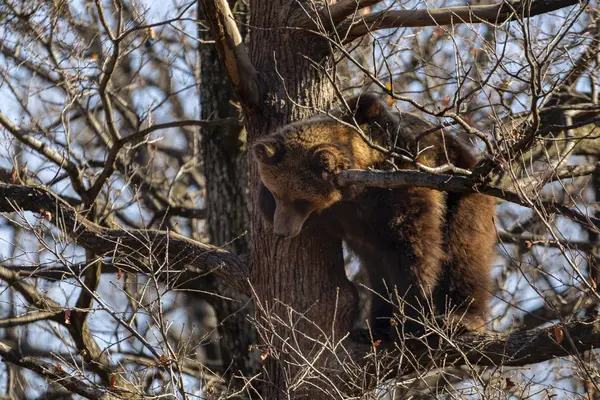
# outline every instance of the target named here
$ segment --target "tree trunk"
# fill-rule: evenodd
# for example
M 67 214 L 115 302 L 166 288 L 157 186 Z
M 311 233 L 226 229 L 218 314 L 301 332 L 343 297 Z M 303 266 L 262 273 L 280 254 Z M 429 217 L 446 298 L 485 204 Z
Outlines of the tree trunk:
M 305 358 L 311 360 L 320 348 L 305 337 L 324 339 L 323 334 L 337 340 L 350 330 L 357 307 L 357 292 L 345 275 L 341 242 L 317 228 L 306 228 L 298 237 L 291 239 L 276 239 L 255 207 L 252 216 L 252 263 L 251 282 L 254 290 L 257 322 L 268 329 L 272 329 L 276 335 L 265 334 L 261 343 L 266 346 L 263 354 L 267 355 L 265 377 L 270 382 L 264 387 L 263 398 L 273 399 L 284 398 L 298 371 L 309 366 L 293 366 L 287 363 L 293 358 L 298 361 L 290 347 L 298 346 Z M 259 106 L 249 115 L 247 125 L 249 147 L 258 138 L 292 121 L 309 117 L 318 110 L 328 110 L 334 98 L 334 88 L 321 71 L 316 69 L 313 62 L 325 67 L 328 63 L 329 48 L 318 37 L 301 31 L 285 28 L 290 15 L 299 9 L 299 2 L 288 0 L 255 0 L 250 3 L 252 29 L 249 46 L 250 59 L 260 76 L 261 85 L 266 91 Z M 259 177 L 256 165 L 250 154 L 249 163 L 251 187 L 255 204 Z M 308 397 L 315 400 L 324 394 L 313 391 Z M 283 325 L 293 325 L 297 332 L 293 332 Z M 308 385 L 304 385 L 301 394 L 306 394 Z M 289 313 L 288 305 L 299 314 Z M 316 364 L 324 362 L 323 357 Z
M 248 182 L 246 153 L 243 149 L 243 128 L 236 124 L 232 124 L 201 130 L 203 163 L 206 182 L 206 195 L 205 200 L 207 232 L 211 243 L 238 254 L 249 253 L 249 237 L 247 233 L 249 222 L 248 203 L 246 197 Z M 220 347 L 221 359 L 225 368 L 234 374 L 248 377 L 257 373 L 258 363 L 250 357 L 250 346 L 256 343 L 257 339 L 255 328 L 246 316 L 254 314 L 248 297 L 233 290 L 225 283 L 220 281 L 213 276 L 207 276 L 206 291 L 210 293 L 218 293 L 220 296 L 208 296 L 208 300 L 215 310 L 219 325 Z M 230 83 L 219 59 L 215 46 L 206 42 L 212 39 L 207 31 L 199 29 L 199 36 L 205 43 L 199 42 L 199 62 L 200 118 L 204 120 L 231 118 L 237 118 L 237 112 L 232 104 L 233 94 Z M 230 382 L 237 388 L 243 385 L 242 380 Z M 199 3 L 198 7 L 200 16 L 202 11 Z M 232 8 L 235 1 L 230 1 Z

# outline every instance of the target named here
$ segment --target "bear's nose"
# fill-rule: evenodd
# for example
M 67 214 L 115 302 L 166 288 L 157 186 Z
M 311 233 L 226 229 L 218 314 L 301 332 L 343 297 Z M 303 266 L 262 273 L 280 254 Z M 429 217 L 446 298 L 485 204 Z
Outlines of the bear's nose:
M 289 233 L 283 232 L 274 231 L 273 234 L 278 238 L 287 238 L 289 235 Z

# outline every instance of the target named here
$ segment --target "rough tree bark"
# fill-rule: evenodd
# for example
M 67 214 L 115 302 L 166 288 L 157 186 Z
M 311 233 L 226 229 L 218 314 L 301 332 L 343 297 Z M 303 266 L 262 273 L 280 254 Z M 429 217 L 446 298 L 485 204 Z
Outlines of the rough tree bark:
M 206 223 L 210 242 L 236 254 L 249 253 L 249 237 L 247 233 L 249 222 L 249 216 L 246 192 L 248 186 L 247 163 L 243 140 L 243 127 L 236 123 L 208 129 L 201 129 L 202 151 L 202 158 L 206 183 Z M 206 284 L 208 293 L 217 293 L 221 296 L 210 296 L 209 301 L 214 308 L 219 324 L 221 359 L 224 366 L 233 373 L 248 376 L 255 374 L 258 366 L 257 361 L 252 359 L 249 347 L 256 342 L 256 332 L 247 315 L 253 313 L 249 297 L 231 289 L 221 282 L 208 275 Z M 233 92 L 230 83 L 219 59 L 215 46 L 209 43 L 212 38 L 210 33 L 199 27 L 199 73 L 200 109 L 201 119 L 238 118 L 238 112 L 232 104 Z M 232 380 L 233 384 L 238 385 L 243 382 Z M 230 1 L 231 7 L 235 5 L 236 1 Z
M 356 292 L 345 277 L 341 243 L 317 229 L 308 229 L 294 240 L 276 240 L 260 215 L 254 211 L 252 218 L 252 280 L 258 323 L 271 327 L 279 338 L 260 338 L 270 347 L 264 352 L 271 355 L 266 360 L 266 375 L 270 382 L 264 387 L 263 396 L 270 399 L 281 398 L 290 382 L 285 377 L 293 377 L 295 371 L 286 371 L 285 357 L 279 350 L 285 351 L 282 344 L 288 337 L 290 330 L 275 321 L 279 318 L 291 324 L 299 322 L 298 329 L 314 336 L 318 331 L 315 326 L 328 334 L 333 333 L 339 337 L 349 329 L 349 314 L 356 311 Z M 303 32 L 285 29 L 289 17 L 300 8 L 296 2 L 262 0 L 250 2 L 252 33 L 249 45 L 249 59 L 243 59 L 244 54 L 236 54 L 237 58 L 230 56 L 241 49 L 237 33 L 228 37 L 231 51 L 221 52 L 230 77 L 247 110 L 248 146 L 258 138 L 294 120 L 309 117 L 319 109 L 328 109 L 334 97 L 333 87 L 315 67 L 314 63 L 325 66 L 329 50 L 326 45 Z M 231 13 L 220 4 L 208 1 L 202 1 L 208 21 L 218 21 L 211 29 L 226 36 Z M 254 161 L 249 160 L 251 190 L 255 199 L 258 174 Z M 245 67 L 249 61 L 260 74 L 254 77 L 258 93 L 243 88 L 253 87 L 247 80 L 253 76 Z M 316 325 L 312 326 L 297 315 L 290 315 L 286 305 L 292 306 Z M 310 357 L 311 342 L 300 340 L 301 351 Z M 338 288 L 342 288 L 337 304 L 339 311 L 335 311 Z M 239 63 L 232 67 L 231 62 Z
M 350 329 L 350 314 L 356 312 L 357 299 L 355 290 L 345 276 L 341 242 L 316 228 L 304 230 L 299 237 L 291 240 L 276 239 L 260 214 L 252 212 L 252 265 L 251 278 L 258 310 L 257 318 L 260 324 L 268 324 L 278 317 L 291 324 L 302 319 L 296 314 L 291 322 L 286 305 L 292 307 L 325 332 L 339 338 Z M 252 64 L 260 74 L 261 87 L 267 90 L 261 94 L 262 101 L 248 112 L 248 139 L 249 147 L 258 138 L 292 121 L 309 117 L 319 110 L 327 110 L 334 99 L 334 90 L 331 84 L 314 65 L 327 66 L 329 49 L 324 42 L 304 32 L 285 28 L 289 17 L 299 10 L 299 3 L 283 0 L 256 0 L 250 2 L 252 30 L 249 46 L 249 53 Z M 270 399 L 281 398 L 287 385 L 285 357 L 269 348 L 271 356 L 266 360 L 266 372 L 272 384 L 267 386 L 263 396 Z M 249 159 L 251 189 L 256 200 L 256 189 L 259 176 L 254 159 Z M 298 324 L 297 329 L 314 337 L 317 333 L 315 327 L 305 321 Z M 305 340 L 300 342 L 301 350 L 310 358 L 312 343 Z M 286 340 L 290 331 L 274 322 L 274 329 Z M 281 347 L 282 342 L 276 340 L 273 347 Z M 318 399 L 318 393 L 311 393 L 311 398 Z M 293 371 L 288 377 L 293 377 Z

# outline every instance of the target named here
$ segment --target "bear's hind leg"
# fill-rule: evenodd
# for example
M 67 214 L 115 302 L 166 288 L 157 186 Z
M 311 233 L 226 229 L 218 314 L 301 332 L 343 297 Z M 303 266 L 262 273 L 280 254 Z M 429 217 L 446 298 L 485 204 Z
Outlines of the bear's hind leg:
M 494 223 L 495 206 L 491 198 L 481 194 L 449 194 L 448 209 L 448 229 L 447 244 L 448 260 L 444 267 L 444 277 L 440 283 L 440 294 L 438 304 L 442 302 L 444 307 L 441 311 L 452 311 L 453 319 L 460 319 L 460 324 L 468 330 L 477 331 L 484 330 L 488 320 L 488 309 L 491 296 L 491 270 L 496 239 L 496 233 Z

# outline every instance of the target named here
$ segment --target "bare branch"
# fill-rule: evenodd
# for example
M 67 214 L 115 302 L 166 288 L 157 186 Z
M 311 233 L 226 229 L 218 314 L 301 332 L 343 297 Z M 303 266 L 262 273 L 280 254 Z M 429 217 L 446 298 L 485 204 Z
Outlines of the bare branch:
M 58 264 L 54 265 L 2 265 L 2 267 L 8 270 L 19 274 L 20 277 L 25 278 L 40 278 L 52 281 L 59 281 L 81 275 L 88 266 L 88 263 L 76 263 L 78 264 L 62 265 Z M 110 263 L 104 263 L 103 261 L 101 270 L 103 274 L 109 274 L 118 273 L 119 268 Z
M 112 362 L 106 353 L 97 344 L 92 334 L 86 325 L 82 328 L 67 322 L 65 315 L 65 308 L 51 299 L 37 292 L 37 288 L 26 282 L 18 272 L 9 270 L 0 266 L 0 279 L 4 280 L 11 287 L 15 289 L 31 304 L 41 309 L 41 311 L 34 315 L 28 323 L 46 319 L 50 319 L 61 324 L 67 328 L 71 334 L 81 355 L 91 369 L 100 375 L 105 382 L 109 382 L 111 376 L 114 372 Z M 15 326 L 25 323 L 26 316 L 5 320 L 2 325 L 11 326 Z M 127 382 L 123 382 L 125 386 L 128 386 Z
M 447 8 L 406 10 L 392 10 L 369 14 L 357 21 L 352 22 L 346 41 L 351 41 L 376 30 L 393 28 L 420 27 L 446 25 L 466 23 L 480 23 L 485 22 L 496 24 L 522 17 L 531 17 L 581 3 L 576 0 L 535 0 L 530 1 L 503 2 L 499 4 L 474 6 L 464 6 Z
M 3 319 L 0 320 L 0 328 L 6 328 L 30 324 L 38 321 L 47 320 L 51 320 L 55 318 L 57 314 L 62 313 L 62 311 L 39 311 L 41 312 L 30 313 L 20 316 Z
M 116 163 L 119 153 L 126 144 L 141 140 L 150 134 L 159 130 L 177 127 L 195 126 L 210 127 L 219 126 L 225 124 L 234 123 L 234 118 L 225 119 L 212 121 L 194 120 L 189 120 L 175 121 L 154 125 L 148 128 L 141 130 L 126 137 L 120 137 L 112 146 L 109 151 L 104 164 L 104 168 L 100 175 L 89 190 L 87 196 L 90 201 L 94 200 L 102 188 L 106 181 L 112 174 L 116 167 Z
M 593 41 L 585 50 L 578 59 L 574 62 L 573 66 L 556 92 L 566 92 L 572 88 L 583 74 L 588 70 L 589 65 L 593 63 L 597 58 L 597 54 L 598 40 L 600 40 L 600 30 L 597 24 L 593 27 Z
M 589 253 L 590 256 L 595 258 L 593 253 L 597 248 L 599 246 L 588 241 L 564 240 L 558 241 L 544 236 L 525 233 L 515 234 L 502 229 L 498 231 L 498 236 L 501 242 L 511 244 L 515 244 L 523 248 L 529 249 L 535 246 L 539 246 L 555 248 L 567 248 L 578 251 Z
M 521 320 L 521 326 L 526 329 L 530 329 L 550 322 L 559 319 L 568 318 L 583 309 L 598 304 L 590 295 L 580 288 L 572 287 L 565 293 L 558 294 L 546 300 L 543 305 L 526 313 Z
M 58 166 L 65 169 L 69 175 L 73 187 L 78 193 L 82 193 L 84 190 L 80 177 L 80 172 L 76 165 L 72 161 L 58 153 L 52 148 L 48 146 L 43 142 L 33 137 L 31 133 L 20 128 L 7 118 L 4 114 L 0 113 L 0 125 L 3 127 L 18 140 L 40 154 L 44 156 Z
M 227 125 L 233 125 L 237 123 L 236 119 L 232 118 L 223 118 L 225 119 L 211 120 L 185 120 L 168 122 L 168 123 L 157 124 L 123 138 L 119 141 L 120 145 L 140 140 L 152 133 L 159 130 L 177 127 L 186 127 L 193 126 L 208 129 L 215 127 Z
M 106 400 L 118 398 L 89 384 L 83 376 L 78 378 L 67 373 L 57 366 L 34 357 L 26 356 L 8 346 L 4 343 L 0 342 L 0 354 L 4 362 L 8 362 L 35 372 L 47 378 L 52 381 L 61 385 L 67 389 L 84 397 L 90 399 Z

